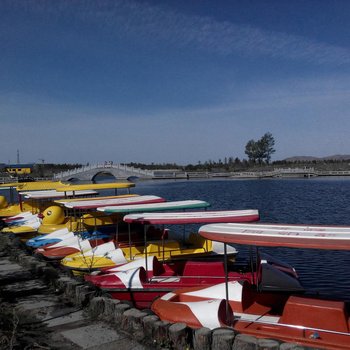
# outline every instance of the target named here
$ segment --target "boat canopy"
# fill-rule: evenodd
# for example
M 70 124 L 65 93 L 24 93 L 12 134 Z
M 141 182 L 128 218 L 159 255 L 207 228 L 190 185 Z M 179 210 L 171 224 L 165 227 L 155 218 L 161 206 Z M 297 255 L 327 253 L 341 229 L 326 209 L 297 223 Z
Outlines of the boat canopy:
M 128 188 L 135 187 L 135 183 L 125 182 L 114 182 L 110 183 L 90 184 L 85 184 L 71 185 L 67 187 L 61 187 L 57 188 L 57 191 L 62 192 L 66 192 L 67 190 L 71 191 L 92 190 L 123 189 Z
M 11 189 L 15 189 L 19 191 L 26 191 L 43 190 L 47 190 L 61 188 L 66 188 L 70 186 L 70 184 L 66 184 L 61 182 L 62 181 L 34 181 L 32 182 L 16 182 L 10 183 L 0 184 L 0 189 L 2 189 L 5 187 L 10 187 Z
M 297 248 L 304 248 L 344 250 L 350 250 L 350 227 L 342 226 L 301 225 L 260 224 L 248 224 L 222 223 L 220 224 L 210 224 L 200 227 L 199 234 L 205 238 L 215 241 L 232 244 L 243 244 L 259 246 L 273 246 Z
M 165 202 L 165 199 L 157 196 L 151 195 L 144 195 L 140 196 L 134 195 L 136 196 L 126 196 L 107 198 L 96 198 L 88 200 L 71 201 L 63 202 L 64 206 L 71 209 L 96 209 L 100 207 L 109 206 L 115 206 L 136 204 L 153 203 Z
M 128 223 L 137 223 L 154 225 L 159 224 L 195 224 L 220 222 L 235 222 L 243 220 L 255 221 L 259 219 L 259 214 L 258 210 L 229 210 L 225 211 L 220 211 L 182 212 L 160 213 L 151 213 L 129 214 L 124 216 L 123 220 Z
M 211 205 L 207 202 L 199 200 L 185 200 L 183 201 L 171 201 L 162 203 L 140 204 L 117 206 L 114 207 L 112 206 L 97 208 L 98 211 L 109 213 L 127 213 L 137 212 L 160 211 L 172 210 L 187 209 L 192 209 L 205 208 Z
M 66 203 L 74 202 L 78 202 L 76 201 L 82 202 L 94 200 L 110 199 L 115 198 L 123 198 L 135 196 L 139 196 L 138 194 L 134 194 L 128 193 L 129 194 L 115 195 L 111 195 L 94 197 L 72 198 L 64 198 L 55 200 L 54 202 L 65 207 Z
M 76 191 L 68 191 L 68 189 L 67 188 L 66 192 L 59 192 L 55 190 L 32 191 L 23 192 L 19 192 L 19 194 L 23 197 L 27 199 L 48 199 L 61 198 L 67 196 L 79 196 L 94 195 L 98 194 L 97 191 L 92 190 Z

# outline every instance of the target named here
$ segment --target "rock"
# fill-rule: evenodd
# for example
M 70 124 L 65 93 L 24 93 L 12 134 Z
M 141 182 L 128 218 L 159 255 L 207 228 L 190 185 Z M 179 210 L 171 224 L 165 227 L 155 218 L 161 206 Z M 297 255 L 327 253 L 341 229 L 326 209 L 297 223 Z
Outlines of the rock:
M 235 337 L 235 333 L 234 331 L 230 329 L 220 328 L 221 329 L 214 330 L 212 334 L 212 349 L 215 350 L 223 350 L 228 349 L 226 350 L 231 350 Z
M 80 306 L 86 306 L 89 302 L 92 297 L 92 293 L 94 293 L 94 292 L 89 286 L 83 285 L 77 285 L 75 291 L 75 304 L 79 305 Z
M 204 327 L 194 331 L 193 338 L 193 346 L 194 350 L 209 350 L 211 349 L 212 337 L 212 332 L 209 328 Z
M 148 339 L 153 339 L 153 331 L 154 327 L 153 323 L 159 321 L 159 317 L 155 315 L 148 315 L 143 318 L 143 326 L 145 334 L 145 335 L 147 338 Z
M 119 303 L 121 304 L 115 305 L 114 318 L 114 322 L 119 328 L 121 325 L 122 321 L 123 313 L 129 309 L 130 309 L 130 305 L 123 303 Z
M 261 350 L 279 350 L 280 348 L 280 342 L 276 341 L 278 340 L 268 339 L 258 339 L 258 349 Z
M 258 339 L 255 337 L 247 335 L 241 334 L 237 334 L 239 335 L 236 335 L 234 342 L 233 350 L 257 350 L 258 348 Z
M 88 311 L 91 317 L 91 318 L 96 319 L 98 318 L 103 314 L 105 306 L 105 299 L 101 297 L 96 297 L 91 300 L 88 309 Z
M 189 345 L 191 337 L 189 335 L 191 334 L 190 330 L 185 323 L 175 323 L 170 326 L 168 330 L 169 334 L 169 339 L 172 345 L 172 348 L 175 349 L 180 350 L 185 349 L 190 346 Z
M 129 333 L 131 333 L 136 340 L 139 341 L 144 339 L 145 338 L 145 334 L 143 328 L 143 318 L 148 315 L 147 314 L 139 310 L 135 309 L 129 309 L 123 313 L 122 319 L 121 328 Z
M 154 343 L 161 347 L 164 346 L 170 347 L 169 340 L 168 329 L 170 325 L 170 323 L 168 322 L 159 320 L 153 323 L 152 322 L 153 330 L 152 328 L 153 339 Z
M 116 305 L 118 305 L 120 304 L 120 300 L 107 298 L 104 298 L 105 306 L 103 314 L 103 319 L 106 321 L 110 322 L 114 322 L 115 318 L 115 311 Z

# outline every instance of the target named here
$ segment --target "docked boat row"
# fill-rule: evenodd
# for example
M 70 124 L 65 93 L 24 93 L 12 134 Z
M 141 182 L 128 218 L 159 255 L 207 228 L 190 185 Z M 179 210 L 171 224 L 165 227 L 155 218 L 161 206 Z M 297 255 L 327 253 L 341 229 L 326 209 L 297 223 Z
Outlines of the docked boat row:
M 34 252 L 33 253 L 53 262 L 60 262 L 66 269 L 70 269 L 75 274 L 91 272 L 103 268 L 110 268 L 122 263 L 126 263 L 149 256 L 155 256 L 163 262 L 176 259 L 203 256 L 212 258 L 222 256 L 222 245 L 216 244 L 209 240 L 203 239 L 195 231 L 185 234 L 185 230 L 179 234 L 164 225 L 180 225 L 200 224 L 212 222 L 236 222 L 255 221 L 259 219 L 258 210 L 208 211 L 209 203 L 199 200 L 167 201 L 162 198 L 151 195 L 144 196 L 132 195 L 73 199 L 67 198 L 67 189 L 64 199 L 55 199 L 53 204 L 39 214 L 31 214 L 37 221 L 36 225 L 29 226 L 29 220 L 16 221 L 14 217 L 6 219 L 7 227 L 1 230 L 5 233 L 18 234 Z M 43 192 L 31 193 L 26 192 L 21 197 L 35 199 L 49 198 L 49 193 L 45 197 Z M 79 191 L 92 190 L 92 185 L 69 186 L 70 191 L 77 195 Z M 163 211 L 163 218 L 158 216 L 152 217 L 150 213 Z M 124 220 L 128 213 L 142 213 L 129 216 L 129 220 Z M 231 247 L 231 254 L 236 254 L 236 250 Z M 52 194 L 54 199 L 60 190 Z M 110 188 L 108 184 L 103 184 L 104 188 Z M 147 218 L 147 223 L 139 218 Z M 168 211 L 177 211 L 171 215 Z
M 15 216 L 23 216 L 24 213 L 37 214 L 41 213 L 58 199 L 73 200 L 83 197 L 95 197 L 99 195 L 98 190 L 114 190 L 116 197 L 118 189 L 126 189 L 128 192 L 128 196 L 130 196 L 130 189 L 136 185 L 132 183 L 117 183 L 89 184 L 73 185 L 69 183 L 63 183 L 59 181 L 39 181 L 37 182 L 0 184 L 0 220 L 11 218 Z
M 46 208 L 38 212 L 21 212 L 4 220 L 3 234 L 18 234 L 26 245 L 35 255 L 76 276 L 82 277 L 100 293 L 116 299 L 130 302 L 140 309 L 149 308 L 164 321 L 185 323 L 192 328 L 206 327 L 212 329 L 220 327 L 231 328 L 238 332 L 262 338 L 271 338 L 317 348 L 334 349 L 349 349 L 350 337 L 349 304 L 340 300 L 323 300 L 305 291 L 293 267 L 263 252 L 261 247 L 281 247 L 311 249 L 350 250 L 350 227 L 311 225 L 288 225 L 257 223 L 260 219 L 258 209 L 236 210 L 209 210 L 210 203 L 196 199 L 172 201 L 153 195 L 124 194 L 104 197 L 78 191 L 97 191 L 88 185 L 73 186 L 70 191 L 57 187 Z M 42 193 L 27 193 L 19 197 L 38 201 L 46 196 Z M 236 247 L 249 246 L 250 257 L 241 257 Z M 24 231 L 34 217 L 40 222 L 30 230 L 30 237 Z M 32 204 L 32 208 L 39 208 L 39 204 Z M 57 192 L 66 194 L 60 198 Z

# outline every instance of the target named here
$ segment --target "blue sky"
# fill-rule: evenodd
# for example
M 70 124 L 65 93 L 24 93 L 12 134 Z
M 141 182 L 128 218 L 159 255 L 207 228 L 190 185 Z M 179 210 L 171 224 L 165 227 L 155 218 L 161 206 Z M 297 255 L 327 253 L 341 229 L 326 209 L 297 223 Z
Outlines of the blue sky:
M 245 145 L 251 139 L 257 140 L 266 132 L 271 132 L 276 141 L 273 161 L 299 155 L 326 156 L 336 154 L 350 154 L 350 1 L 346 0 L 240 0 L 150 0 L 140 1 L 101 0 L 37 1 L 1 0 L 0 5 L 0 163 L 15 162 L 19 148 L 21 162 L 74 163 L 91 163 L 108 160 L 116 162 L 170 163 L 187 164 L 234 157 L 244 158 Z

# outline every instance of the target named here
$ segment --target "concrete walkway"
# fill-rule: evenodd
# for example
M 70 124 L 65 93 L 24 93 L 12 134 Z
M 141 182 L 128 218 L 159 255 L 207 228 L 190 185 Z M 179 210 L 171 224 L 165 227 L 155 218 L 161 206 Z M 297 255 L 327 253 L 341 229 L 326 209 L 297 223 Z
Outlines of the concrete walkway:
M 15 343 L 31 345 L 30 349 L 35 348 L 65 350 L 85 349 L 94 350 L 124 349 L 143 350 L 150 349 L 132 339 L 126 334 L 114 329 L 107 324 L 100 321 L 91 320 L 82 309 L 66 301 L 59 295 L 55 295 L 55 290 L 33 276 L 28 269 L 10 260 L 6 253 L 2 252 L 0 259 L 0 300 L 2 308 L 6 306 L 12 309 L 14 318 L 18 319 L 17 332 L 14 336 Z

